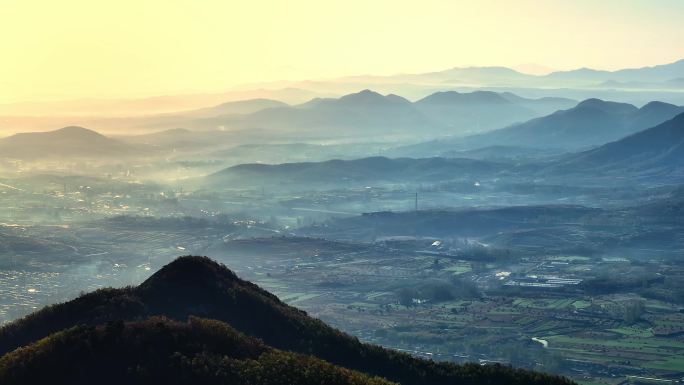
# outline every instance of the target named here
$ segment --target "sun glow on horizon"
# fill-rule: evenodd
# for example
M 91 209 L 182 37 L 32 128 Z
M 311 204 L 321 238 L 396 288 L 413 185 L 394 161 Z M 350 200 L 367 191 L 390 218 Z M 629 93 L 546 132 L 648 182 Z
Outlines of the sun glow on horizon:
M 527 63 L 561 69 L 584 67 L 611 69 L 659 64 L 682 58 L 684 3 L 676 1 L 607 1 L 599 3 L 586 0 L 570 2 L 528 0 L 519 2 L 489 1 L 333 1 L 299 0 L 287 2 L 275 1 L 132 1 L 102 2 L 86 0 L 34 1 L 2 0 L 0 4 L 0 35 L 2 39 L 3 59 L 0 63 L 0 102 L 59 99 L 138 97 L 172 93 L 220 91 L 240 84 L 266 81 L 311 79 L 361 74 L 388 74 L 439 70 L 456 66 L 512 66 Z

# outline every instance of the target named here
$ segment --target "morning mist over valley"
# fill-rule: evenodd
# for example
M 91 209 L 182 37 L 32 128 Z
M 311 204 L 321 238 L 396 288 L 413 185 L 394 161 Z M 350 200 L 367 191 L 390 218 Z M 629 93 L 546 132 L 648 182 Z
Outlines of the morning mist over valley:
M 326 384 L 591 385 L 675 385 L 684 381 L 684 31 L 684 4 L 676 0 L 576 1 L 308 1 L 159 1 L 0 1 L 3 59 L 0 63 L 0 384 L 234 384 L 255 385 Z

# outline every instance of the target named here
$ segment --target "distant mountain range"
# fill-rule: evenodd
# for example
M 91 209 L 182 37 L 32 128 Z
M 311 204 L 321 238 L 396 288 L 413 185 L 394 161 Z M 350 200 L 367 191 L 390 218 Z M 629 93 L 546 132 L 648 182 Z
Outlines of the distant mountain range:
M 662 83 L 667 83 L 684 75 L 684 59 L 675 62 L 656 66 L 608 71 L 586 68 L 564 71 L 557 71 L 544 75 L 534 75 L 522 73 L 507 67 L 458 67 L 441 71 L 416 74 L 403 74 L 388 76 L 356 76 L 341 78 L 340 81 L 356 83 L 360 82 L 386 84 L 391 82 L 451 85 L 492 86 L 522 86 L 526 84 L 533 87 L 557 87 L 597 85 L 602 82 L 614 81 L 623 82 L 638 82 L 655 84 Z
M 369 89 L 337 98 L 314 98 L 303 104 L 291 105 L 275 100 L 262 98 L 228 102 L 206 108 L 170 113 L 128 117 L 56 117 L 55 122 L 74 122 L 108 132 L 124 132 L 132 130 L 145 133 L 180 128 L 201 131 L 226 130 L 234 133 L 251 134 L 261 131 L 272 137 L 279 135 L 284 138 L 316 138 L 366 136 L 421 136 L 425 138 L 436 135 L 476 133 L 498 128 L 576 105 L 574 100 L 563 98 L 524 98 L 509 92 L 498 93 L 487 91 L 461 93 L 453 91 L 438 92 L 413 103 L 402 97 L 392 94 L 382 95 Z M 10 127 L 15 123 L 19 126 L 25 125 L 21 117 L 0 118 L 0 123 Z M 49 117 L 27 118 L 40 125 L 43 120 L 50 121 Z
M 229 183 L 242 186 L 278 183 L 292 186 L 299 181 L 330 185 L 338 183 L 362 183 L 368 181 L 428 181 L 447 180 L 454 177 L 482 177 L 504 172 L 522 172 L 512 166 L 511 160 L 533 163 L 539 159 L 563 152 L 580 151 L 588 147 L 602 146 L 590 151 L 562 157 L 551 163 L 574 169 L 590 164 L 590 171 L 613 169 L 619 166 L 633 170 L 659 170 L 672 174 L 679 166 L 682 116 L 684 108 L 660 102 L 652 102 L 640 108 L 628 104 L 589 99 L 570 109 L 487 133 L 461 138 L 446 138 L 383 151 L 388 155 L 400 158 L 364 157 L 379 150 L 378 144 L 369 143 L 347 154 L 354 147 L 350 145 L 323 146 L 300 143 L 234 147 L 233 151 L 223 150 L 213 153 L 213 159 L 232 158 L 234 163 L 262 151 L 278 151 L 262 159 L 274 161 L 298 158 L 286 156 L 289 151 L 303 151 L 302 156 L 324 159 L 340 154 L 361 159 L 317 162 L 287 163 L 278 165 L 242 164 L 208 176 L 205 180 L 209 185 L 220 186 Z M 236 133 L 224 131 L 208 131 L 200 132 L 177 129 L 125 139 L 113 139 L 86 128 L 72 126 L 49 132 L 17 134 L 0 140 L 0 157 L 27 160 L 60 159 L 119 159 L 129 157 L 154 157 L 173 149 L 203 151 L 226 148 Z M 342 98 L 314 100 L 304 107 L 275 107 L 242 116 L 253 116 L 260 113 L 291 114 L 303 113 L 306 118 L 312 117 L 311 111 L 330 111 L 341 116 L 350 109 L 366 110 L 376 120 L 402 117 L 397 111 L 414 111 L 416 117 L 424 116 L 415 105 L 404 99 L 393 95 L 384 96 L 368 91 Z M 507 105 L 499 94 L 473 93 L 468 95 L 463 103 L 479 103 L 484 99 Z M 419 104 L 449 104 L 454 99 L 462 99 L 462 94 L 443 93 Z M 408 159 L 401 156 L 410 156 L 423 159 Z
M 148 122 L 148 127 L 152 125 L 159 127 L 172 125 L 201 130 L 225 129 L 230 130 L 250 130 L 257 129 L 267 131 L 277 136 L 318 137 L 356 137 L 381 136 L 385 137 L 400 136 L 423 137 L 438 135 L 476 133 L 501 127 L 575 105 L 574 100 L 559 98 L 528 99 L 509 93 L 499 93 L 483 91 L 468 93 L 460 93 L 453 91 L 435 93 L 414 103 L 394 94 L 384 95 L 368 90 L 336 98 L 314 99 L 306 103 L 294 106 L 279 105 L 244 114 L 220 114 L 210 117 L 171 121 L 167 116 L 163 122 Z
M 654 102 L 639 109 L 631 105 L 593 100 L 587 100 L 571 110 L 564 111 L 520 125 L 482 135 L 500 135 L 509 141 L 520 140 L 514 144 L 533 144 L 539 146 L 558 142 L 563 145 L 577 147 L 620 136 L 619 140 L 605 144 L 594 149 L 562 156 L 532 147 L 500 146 L 485 147 L 474 150 L 445 153 L 456 157 L 404 158 L 373 157 L 351 160 L 334 160 L 318 162 L 287 163 L 274 165 L 258 164 L 244 164 L 231 167 L 206 177 L 205 181 L 208 186 L 250 186 L 277 185 L 281 188 L 307 188 L 383 182 L 409 183 L 477 180 L 510 176 L 529 177 L 539 174 L 555 178 L 570 172 L 579 172 L 585 177 L 595 177 L 612 170 L 659 176 L 662 181 L 684 179 L 684 113 L 680 107 Z M 673 118 L 634 134 L 633 131 L 670 117 L 677 111 L 681 112 Z M 413 146 L 426 151 L 429 145 L 437 148 L 444 143 L 435 141 Z M 505 139 L 491 139 L 495 144 L 497 140 L 505 143 Z M 583 135 L 592 137 L 584 140 Z M 448 144 L 444 149 L 455 144 Z M 480 144 L 485 142 L 478 138 Z
M 527 99 L 509 93 L 479 92 L 466 93 L 448 92 L 437 93 L 414 103 L 396 95 L 384 95 L 367 90 L 337 98 L 317 98 L 303 104 L 292 106 L 271 99 L 255 99 L 225 103 L 213 107 L 173 114 L 167 114 L 144 117 L 111 119 L 106 123 L 126 127 L 137 127 L 145 131 L 163 129 L 157 132 L 113 139 L 84 128 L 72 126 L 55 131 L 18 134 L 0 140 L 0 149 L 5 148 L 0 157 L 23 159 L 105 157 L 150 154 L 156 151 L 210 151 L 240 144 L 303 141 L 314 139 L 346 138 L 388 141 L 406 139 L 430 138 L 446 134 L 461 134 L 484 131 L 536 116 L 541 112 L 575 104 L 572 100 L 555 98 Z
M 62 304 L 54 305 L 0 328 L 0 381 L 4 384 L 20 384 L 52 382 L 78 384 L 161 383 L 308 384 L 388 384 L 374 375 L 405 385 L 433 384 L 508 385 L 572 385 L 570 381 L 560 377 L 494 365 L 437 363 L 361 342 L 282 302 L 276 297 L 253 284 L 242 280 L 224 266 L 203 257 L 182 257 L 162 268 L 139 286 L 119 289 L 102 289 Z M 153 314 L 168 317 L 149 319 Z
M 193 128 L 215 129 L 222 127 L 229 129 L 260 129 L 269 131 L 278 136 L 328 137 L 332 136 L 353 137 L 365 137 L 369 135 L 421 135 L 416 129 L 421 128 L 427 134 L 435 131 L 438 127 L 412 105 L 407 99 L 394 95 L 384 96 L 369 90 L 365 90 L 358 93 L 346 95 L 338 99 L 315 99 L 302 105 L 291 107 L 270 108 L 247 115 L 222 116 L 194 121 Z
M 360 88 L 372 88 L 383 93 L 397 93 L 413 99 L 417 99 L 432 93 L 446 89 L 462 91 L 483 90 L 502 92 L 511 92 L 528 97 L 552 96 L 581 100 L 594 97 L 642 105 L 651 100 L 660 100 L 679 105 L 684 103 L 684 97 L 680 91 L 684 85 L 676 79 L 684 78 L 684 59 L 676 62 L 659 66 L 615 71 L 603 71 L 584 68 L 570 71 L 558 71 L 544 75 L 534 75 L 523 73 L 504 67 L 459 67 L 440 71 L 412 74 L 400 74 L 388 76 L 353 76 L 322 82 L 293 82 L 289 84 L 294 87 L 310 87 L 315 90 L 335 90 L 339 93 L 347 93 Z
M 554 149 L 562 151 L 572 151 L 604 144 L 656 125 L 684 112 L 684 107 L 660 102 L 651 102 L 640 108 L 624 103 L 609 102 L 596 99 L 587 99 L 572 108 L 555 112 L 549 115 L 481 134 L 462 138 L 446 138 L 403 147 L 394 150 L 389 154 L 400 156 L 438 156 L 466 150 L 498 146 L 544 149 Z
M 684 60 L 680 60 L 672 63 L 647 67 L 628 69 L 623 69 L 615 71 L 605 71 L 583 68 L 575 70 L 554 72 L 545 76 L 547 79 L 568 79 L 586 81 L 611 81 L 634 82 L 667 82 L 680 77 L 684 74 Z
M 291 106 L 275 101 L 261 99 L 227 103 L 207 109 L 187 112 L 186 122 L 194 122 L 208 129 L 199 131 L 178 128 L 139 136 L 111 138 L 85 128 L 72 126 L 53 131 L 17 134 L 0 140 L 0 157 L 29 160 L 48 159 L 110 159 L 120 157 L 151 157 L 166 151 L 210 151 L 217 157 L 223 156 L 217 150 L 248 143 L 279 143 L 283 150 L 296 148 L 282 142 L 298 142 L 300 136 L 312 135 L 316 138 L 340 136 L 361 139 L 391 140 L 394 135 L 415 139 L 438 136 L 442 132 L 460 132 L 483 122 L 489 125 L 536 113 L 531 109 L 542 104 L 546 108 L 573 102 L 569 100 L 549 98 L 529 99 L 510 94 L 479 91 L 470 93 L 438 92 L 414 103 L 395 95 L 383 95 L 367 90 L 335 99 L 314 99 L 302 105 Z M 684 107 L 661 102 L 652 102 L 638 108 L 630 104 L 588 99 L 571 108 L 503 128 L 468 136 L 456 135 L 387 150 L 370 144 L 353 153 L 355 157 L 362 157 L 382 151 L 386 156 L 423 158 L 436 156 L 501 161 L 508 159 L 531 159 L 562 152 L 570 152 L 603 145 L 657 125 L 684 112 Z M 346 152 L 347 148 L 308 148 L 314 152 L 314 159 L 323 153 Z M 339 171 L 342 178 L 364 180 L 347 169 Z M 434 177 L 442 172 L 430 173 L 418 166 L 413 172 L 421 169 L 423 179 Z M 234 125 L 234 129 L 218 130 L 208 128 L 216 124 Z M 374 177 L 394 178 L 390 167 Z M 371 163 L 362 171 L 371 173 L 378 162 Z M 247 167 L 233 169 L 221 175 L 246 171 Z M 206 116 L 227 111 L 234 113 L 206 118 Z M 330 177 L 335 170 L 325 170 L 320 175 Z M 240 149 L 245 154 L 247 146 Z
M 385 76 L 350 76 L 336 79 L 275 82 L 256 84 L 227 92 L 161 96 L 137 99 L 97 100 L 81 100 L 0 104 L 0 131 L 15 132 L 30 130 L 42 130 L 63 125 L 74 124 L 110 131 L 142 127 L 137 119 L 144 120 L 153 115 L 168 114 L 178 115 L 184 112 L 226 102 L 254 99 L 265 99 L 278 100 L 291 105 L 299 104 L 316 97 L 336 97 L 369 87 L 383 94 L 399 94 L 416 101 L 437 91 L 450 90 L 466 91 L 485 90 L 501 92 L 511 92 L 529 97 L 552 96 L 578 100 L 594 97 L 638 104 L 643 104 L 650 100 L 660 100 L 676 104 L 684 104 L 684 97 L 680 91 L 684 88 L 684 59 L 672 63 L 648 67 L 607 71 L 584 68 L 568 71 L 558 71 L 545 75 L 533 75 L 522 73 L 506 67 L 469 67 L 414 74 L 401 74 Z M 162 126 L 156 125 L 156 129 L 178 128 L 183 126 Z M 553 111 L 543 110 L 538 115 L 544 115 Z M 570 107 L 566 105 L 556 109 Z

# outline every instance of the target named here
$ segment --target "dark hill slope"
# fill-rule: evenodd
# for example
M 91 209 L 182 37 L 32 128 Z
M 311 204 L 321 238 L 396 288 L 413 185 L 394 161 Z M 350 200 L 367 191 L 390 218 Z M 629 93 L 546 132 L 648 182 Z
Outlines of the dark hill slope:
M 279 351 L 268 347 L 258 340 L 243 335 L 225 323 L 192 317 L 186 324 L 159 318 L 133 323 L 113 322 L 103 326 L 79 326 L 55 333 L 40 341 L 6 355 L 0 359 L 0 383 L 7 385 L 42 384 L 113 384 L 213 384 L 258 385 L 292 384 L 371 385 L 390 384 L 387 381 L 335 366 L 313 357 Z
M 274 296 L 251 283 L 242 280 L 224 266 L 203 257 L 181 257 L 163 268 L 138 287 L 122 289 L 105 289 L 88 294 L 66 303 L 46 308 L 0 329 L 0 352 L 5 353 L 37 340 L 57 331 L 80 324 L 95 325 L 118 319 L 131 320 L 144 319 L 152 315 L 163 315 L 176 319 L 183 320 L 192 315 L 224 321 L 243 333 L 262 339 L 267 344 L 276 348 L 312 355 L 337 365 L 390 379 L 405 384 L 549 384 L 571 384 L 567 379 L 499 366 L 459 365 L 440 363 L 413 358 L 409 355 L 362 343 L 314 318 L 308 317 L 306 313 L 283 303 Z
M 621 138 L 661 123 L 684 111 L 682 107 L 660 102 L 652 102 L 639 109 L 629 104 L 610 102 L 594 99 L 587 99 L 571 109 L 558 111 L 550 115 L 477 136 L 468 137 L 465 142 L 470 148 L 491 145 L 515 145 L 542 148 L 576 149 L 604 144 Z
M 570 160 L 570 164 L 579 167 L 633 169 L 684 169 L 684 112 L 674 118 L 661 124 L 614 142 L 606 144 L 598 148 L 582 153 Z
M 659 223 L 664 222 L 677 227 L 681 227 L 684 222 L 684 187 L 680 186 L 666 196 L 646 203 L 642 205 L 632 208 L 630 214 L 644 221 L 649 221 Z
M 371 157 L 353 160 L 334 160 L 319 162 L 288 163 L 276 165 L 254 164 L 244 164 L 231 167 L 206 177 L 206 183 L 217 185 L 227 184 L 234 185 L 243 185 L 247 184 L 260 185 L 277 183 L 284 184 L 297 184 L 298 182 L 319 183 L 367 182 L 378 181 L 397 181 L 401 182 L 416 181 L 440 181 L 454 179 L 460 177 L 475 176 L 479 178 L 506 170 L 511 167 L 499 163 L 468 159 L 426 158 L 422 159 L 402 158 L 393 159 L 382 157 Z
M 550 115 L 535 119 L 526 122 L 465 139 L 464 143 L 471 148 L 499 144 L 546 148 L 576 149 L 604 144 L 621 138 L 661 123 L 684 111 L 684 108 L 665 103 L 655 102 L 650 103 L 639 109 L 630 104 L 603 101 L 598 99 L 587 99 L 571 109 L 556 112 Z
M 466 137 L 450 137 L 399 147 L 388 153 L 393 156 L 402 156 L 421 157 L 451 154 L 457 151 L 470 150 L 495 146 L 523 148 L 551 149 L 557 152 L 574 151 L 605 144 L 654 126 L 666 121 L 683 112 L 684 107 L 661 102 L 651 102 L 639 109 L 630 104 L 610 102 L 597 99 L 588 99 L 569 109 L 560 110 L 548 115 L 480 134 Z
M 664 185 L 678 185 L 684 183 L 684 112 L 669 121 L 622 139 L 585 152 L 570 155 L 561 159 L 554 165 L 544 170 L 545 175 L 598 175 L 616 180 L 629 180 L 639 182 L 657 183 Z

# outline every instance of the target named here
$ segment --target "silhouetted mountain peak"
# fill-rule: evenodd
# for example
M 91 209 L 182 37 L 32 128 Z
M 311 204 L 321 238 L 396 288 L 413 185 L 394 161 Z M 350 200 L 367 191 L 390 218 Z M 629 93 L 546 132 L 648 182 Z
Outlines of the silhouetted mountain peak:
M 377 92 L 367 89 L 359 92 L 345 95 L 339 98 L 315 98 L 306 103 L 299 105 L 299 107 L 308 108 L 315 108 L 319 107 L 336 109 L 340 107 L 345 108 L 369 110 L 379 107 L 393 107 L 402 106 L 411 107 L 411 102 L 404 98 L 394 94 L 390 94 L 385 96 Z
M 193 285 L 199 282 L 211 283 L 222 282 L 232 282 L 240 280 L 236 274 L 226 267 L 206 257 L 194 256 L 181 257 L 166 265 L 142 283 L 141 287 L 148 287 L 160 285 L 166 286 L 171 285 L 181 286 L 182 285 Z
M 635 106 L 627 103 L 622 103 L 607 101 L 595 98 L 591 98 L 583 101 L 578 104 L 575 108 L 577 109 L 588 108 L 600 110 L 604 112 L 611 113 L 632 113 L 638 110 Z
M 250 282 L 241 279 L 227 267 L 206 257 L 194 256 L 185 256 L 176 259 L 163 267 L 141 284 L 139 288 L 144 297 L 150 300 L 159 301 L 170 304 L 175 300 L 182 301 L 193 301 L 207 304 L 218 298 L 225 298 L 226 295 L 234 300 L 239 297 L 246 303 L 262 303 L 270 301 L 280 304 L 279 299 L 270 293 Z
M 388 99 L 384 96 L 374 91 L 366 89 L 359 92 L 346 95 L 338 99 L 338 103 L 349 105 L 370 105 L 387 103 Z
M 670 110 L 680 108 L 677 106 L 672 104 L 659 101 L 652 101 L 641 107 L 640 111 L 645 112 L 649 112 L 668 111 Z
M 57 130 L 45 132 L 35 132 L 19 133 L 6 138 L 0 139 L 0 156 L 11 158 L 24 159 L 55 158 L 75 158 L 79 157 L 94 158 L 140 154 L 136 148 L 118 140 L 107 137 L 93 130 L 77 126 L 69 126 Z
M 381 99 L 384 97 L 380 93 L 373 91 L 369 89 L 365 89 L 355 93 L 353 93 L 345 95 L 340 98 L 340 100 L 349 99 L 356 99 L 360 100 L 361 98 L 370 99 Z
M 54 131 L 54 133 L 58 133 L 64 135 L 93 135 L 102 136 L 102 135 L 92 130 L 79 126 L 67 126 Z
M 144 282 L 166 279 L 175 279 L 190 276 L 206 279 L 210 278 L 217 279 L 240 279 L 230 269 L 207 257 L 191 256 L 180 257 L 162 268 Z
M 108 140 L 108 138 L 101 134 L 93 130 L 78 126 L 68 126 L 56 130 L 44 132 L 36 132 L 18 133 L 6 139 L 25 139 L 32 138 L 37 139 L 42 138 L 54 140 L 57 139 L 62 139 L 71 141 L 90 140 Z
M 469 93 L 461 93 L 454 91 L 445 91 L 441 92 L 436 92 L 416 102 L 419 104 L 446 105 L 455 104 L 509 104 L 511 102 L 496 92 L 486 91 L 477 91 Z
M 599 106 L 604 105 L 602 104 L 607 102 L 597 98 L 589 98 L 578 103 L 577 107 L 586 106 L 594 107 L 595 106 Z

